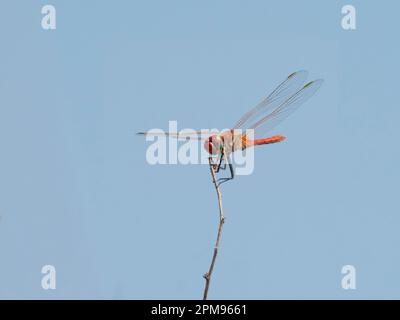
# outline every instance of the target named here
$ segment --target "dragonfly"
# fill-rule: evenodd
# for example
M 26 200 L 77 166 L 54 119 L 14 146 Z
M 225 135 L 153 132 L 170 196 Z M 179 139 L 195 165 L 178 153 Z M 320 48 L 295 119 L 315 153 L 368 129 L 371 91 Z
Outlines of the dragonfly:
M 307 82 L 308 72 L 304 69 L 291 74 L 281 83 L 265 98 L 241 117 L 231 129 L 215 134 L 201 131 L 178 133 L 180 132 L 170 132 L 162 133 L 162 135 L 185 140 L 191 139 L 204 140 L 204 147 L 210 155 L 210 161 L 216 173 L 229 167 L 230 173 L 230 177 L 220 178 L 218 180 L 219 185 L 234 178 L 234 169 L 229 157 L 233 152 L 256 146 L 277 143 L 286 139 L 286 136 L 278 135 L 264 137 L 265 133 L 273 128 L 285 119 L 314 94 L 322 85 L 324 79 L 319 79 Z M 148 132 L 140 132 L 137 134 L 146 136 L 151 135 L 160 135 L 160 133 Z

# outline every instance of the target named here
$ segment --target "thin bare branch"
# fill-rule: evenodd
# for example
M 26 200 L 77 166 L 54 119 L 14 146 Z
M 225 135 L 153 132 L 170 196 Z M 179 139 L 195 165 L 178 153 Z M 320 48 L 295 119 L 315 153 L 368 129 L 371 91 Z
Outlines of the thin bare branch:
M 218 254 L 220 243 L 222 233 L 222 229 L 225 221 L 222 204 L 222 197 L 220 189 L 216 179 L 215 172 L 215 164 L 213 164 L 211 156 L 209 159 L 209 164 L 212 177 L 212 180 L 216 190 L 218 198 L 219 212 L 219 223 L 217 237 L 215 245 L 212 259 L 210 267 L 208 272 L 203 275 L 205 279 L 205 285 L 203 297 L 203 300 L 207 300 L 208 292 L 215 263 Z

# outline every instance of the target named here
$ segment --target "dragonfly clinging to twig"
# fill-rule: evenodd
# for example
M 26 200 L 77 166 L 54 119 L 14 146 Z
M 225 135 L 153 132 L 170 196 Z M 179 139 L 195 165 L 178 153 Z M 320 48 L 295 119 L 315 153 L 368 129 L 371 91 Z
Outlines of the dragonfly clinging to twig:
M 169 132 L 162 134 L 179 139 L 190 139 L 205 140 L 204 147 L 211 156 L 217 156 L 215 167 L 216 172 L 229 166 L 231 176 L 228 178 L 220 178 L 220 184 L 234 178 L 234 172 L 232 164 L 228 161 L 228 156 L 235 151 L 244 149 L 258 145 L 270 144 L 283 141 L 285 137 L 281 135 L 276 135 L 268 137 L 262 137 L 266 132 L 274 127 L 281 122 L 317 91 L 324 81 L 320 79 L 307 82 L 308 71 L 302 70 L 291 74 L 264 99 L 241 117 L 232 129 L 224 131 L 218 134 L 213 134 L 209 132 L 187 132 L 183 133 Z M 249 128 L 254 134 L 255 139 L 250 139 L 246 132 Z M 157 135 L 157 133 L 144 132 L 140 132 L 141 135 Z

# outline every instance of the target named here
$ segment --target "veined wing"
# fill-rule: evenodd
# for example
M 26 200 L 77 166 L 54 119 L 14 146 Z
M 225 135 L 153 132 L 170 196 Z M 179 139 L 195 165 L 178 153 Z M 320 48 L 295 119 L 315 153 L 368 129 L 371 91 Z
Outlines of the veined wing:
M 310 82 L 305 85 L 297 92 L 290 97 L 274 109 L 268 114 L 250 126 L 249 129 L 254 129 L 255 134 L 259 135 L 266 131 L 270 130 L 282 121 L 294 111 L 317 91 L 323 83 L 323 79 L 319 79 Z
M 304 70 L 300 70 L 302 71 L 295 72 L 291 74 L 267 97 L 258 104 L 252 109 L 242 116 L 242 118 L 238 121 L 234 127 L 234 129 L 240 129 L 244 130 L 251 127 L 249 126 L 254 123 L 268 114 L 278 107 L 294 94 L 300 90 L 304 85 L 308 76 L 308 72 Z
M 179 140 L 204 140 L 208 139 L 212 132 L 207 131 L 182 132 L 170 132 L 154 131 L 150 131 L 148 132 L 139 132 L 136 134 L 146 136 L 144 137 L 150 136 L 157 137 L 155 136 L 161 137 L 163 136 L 175 138 Z

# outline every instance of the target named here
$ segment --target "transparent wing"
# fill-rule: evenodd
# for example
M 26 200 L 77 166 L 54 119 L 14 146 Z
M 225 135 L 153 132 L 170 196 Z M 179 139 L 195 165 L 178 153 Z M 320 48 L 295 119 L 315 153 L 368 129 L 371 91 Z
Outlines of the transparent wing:
M 172 132 L 155 132 L 149 131 L 151 132 L 138 132 L 137 135 L 150 136 L 157 136 L 161 137 L 162 136 L 166 136 L 178 139 L 179 140 L 207 140 L 212 133 L 207 131 L 201 132 L 202 131 L 196 132 L 178 132 L 180 133 Z
M 244 130 L 250 127 L 250 125 L 256 122 L 263 117 L 278 107 L 294 94 L 300 90 L 304 85 L 308 76 L 308 72 L 304 70 L 300 70 L 302 71 L 295 72 L 291 74 L 266 98 L 249 111 L 238 121 L 234 127 L 234 129 L 240 129 Z
M 302 104 L 309 98 L 319 89 L 324 80 L 320 79 L 318 80 L 312 81 L 303 86 L 298 92 L 294 94 L 268 114 L 254 123 L 249 128 L 254 130 L 256 135 L 260 135 L 266 131 L 270 130 L 282 121 L 298 108 Z

